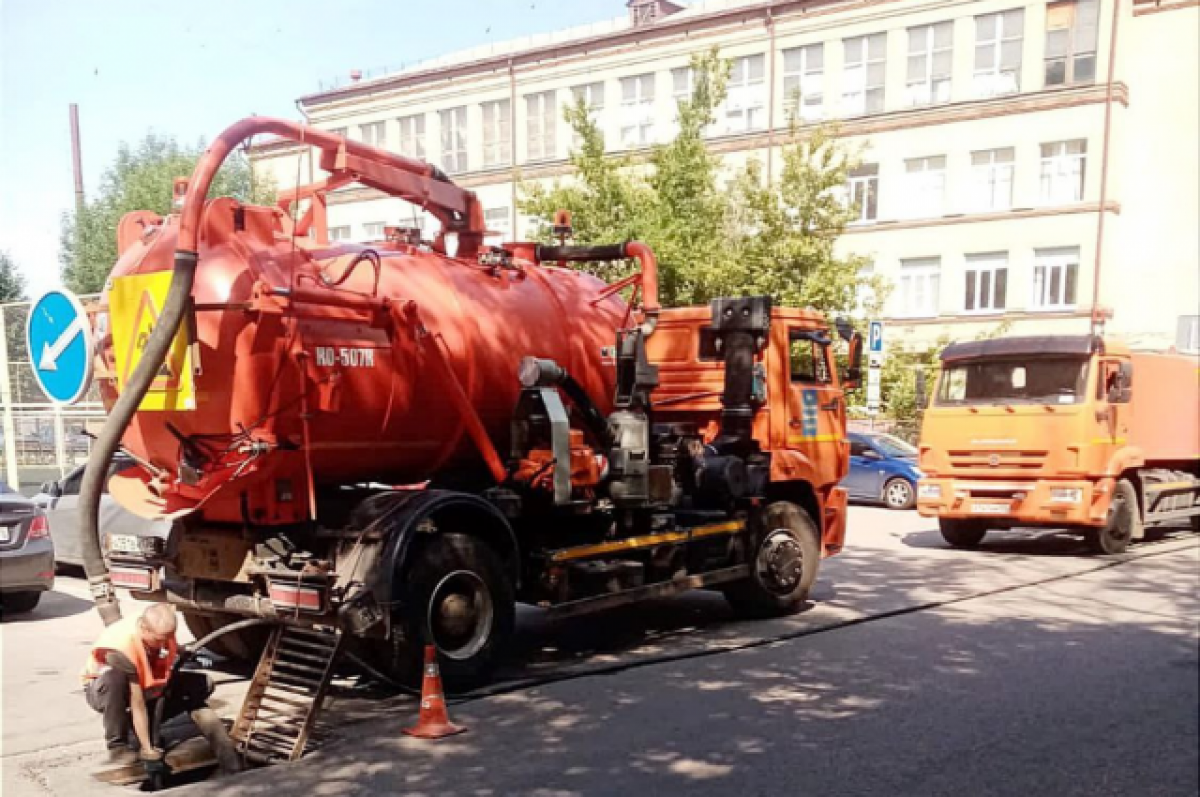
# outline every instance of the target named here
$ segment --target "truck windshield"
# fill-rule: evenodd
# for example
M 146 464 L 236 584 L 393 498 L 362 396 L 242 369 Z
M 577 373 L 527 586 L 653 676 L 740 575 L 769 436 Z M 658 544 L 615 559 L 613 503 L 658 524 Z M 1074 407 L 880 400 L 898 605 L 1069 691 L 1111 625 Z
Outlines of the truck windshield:
M 1020 359 L 1005 359 L 948 364 L 944 369 L 939 387 L 937 400 L 939 405 L 960 405 L 1010 403 L 1033 403 L 1074 404 L 1084 400 L 1087 371 L 1087 359 L 1056 357 L 1028 357 Z

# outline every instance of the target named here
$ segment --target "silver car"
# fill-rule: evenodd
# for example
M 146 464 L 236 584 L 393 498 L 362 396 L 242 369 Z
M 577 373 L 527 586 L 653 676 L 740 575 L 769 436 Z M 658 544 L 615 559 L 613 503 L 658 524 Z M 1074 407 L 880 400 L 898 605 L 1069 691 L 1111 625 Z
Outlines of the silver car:
M 57 564 L 75 567 L 83 567 L 81 515 L 79 505 L 79 495 L 84 469 L 81 464 L 59 481 L 43 484 L 39 493 L 32 500 L 45 511 L 53 538 Z M 107 478 L 99 507 L 100 544 L 102 551 L 107 551 L 112 538 L 131 539 L 147 537 L 159 537 L 165 541 L 170 531 L 170 522 L 143 519 L 122 508 L 108 493 Z M 131 465 L 131 461 L 118 455 L 110 466 L 109 477 Z
M 0 481 L 0 612 L 5 616 L 32 611 L 40 601 L 41 594 L 54 587 L 55 554 L 46 516 L 31 500 L 14 492 L 4 483 Z

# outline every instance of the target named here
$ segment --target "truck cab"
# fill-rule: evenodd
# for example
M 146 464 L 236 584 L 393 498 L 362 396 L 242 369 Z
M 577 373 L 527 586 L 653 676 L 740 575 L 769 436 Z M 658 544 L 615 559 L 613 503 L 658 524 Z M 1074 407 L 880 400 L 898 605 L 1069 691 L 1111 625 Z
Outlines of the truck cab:
M 1182 423 L 1183 410 L 1160 407 L 1164 414 L 1148 409 L 1159 406 L 1158 387 L 1148 372 L 1135 393 L 1136 356 L 1124 344 L 1093 335 L 1018 337 L 953 344 L 945 348 L 932 403 L 923 420 L 919 465 L 925 476 L 918 487 L 918 509 L 923 516 L 938 518 L 944 538 L 954 546 L 976 546 L 988 530 L 1027 526 L 1063 528 L 1082 532 L 1101 552 L 1114 552 L 1141 535 L 1146 522 L 1160 520 L 1152 510 L 1159 499 L 1171 497 L 1166 506 L 1190 511 L 1194 489 L 1196 452 L 1165 441 L 1184 428 L 1161 434 L 1175 419 Z M 1187 484 L 1181 506 L 1160 484 Z

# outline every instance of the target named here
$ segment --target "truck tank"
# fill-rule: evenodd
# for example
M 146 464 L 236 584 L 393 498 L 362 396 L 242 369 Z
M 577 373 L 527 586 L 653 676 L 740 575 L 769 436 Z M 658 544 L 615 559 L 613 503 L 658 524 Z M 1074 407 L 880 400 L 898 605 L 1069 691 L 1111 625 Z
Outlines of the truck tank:
M 303 518 L 287 499 L 328 486 L 360 482 L 413 483 L 482 465 L 481 454 L 469 435 L 469 417 L 447 399 L 446 365 L 495 448 L 504 455 L 519 391 L 518 363 L 528 355 L 552 359 L 568 368 L 603 413 L 610 411 L 615 373 L 611 348 L 629 309 L 605 283 L 580 271 L 538 265 L 510 252 L 497 250 L 493 260 L 448 257 L 411 238 L 362 244 L 336 242 L 323 245 L 285 233 L 289 220 L 280 208 L 254 207 L 224 197 L 207 203 L 200 228 L 199 263 L 192 292 L 191 345 L 195 408 L 137 411 L 122 443 L 149 466 L 135 476 L 149 491 L 113 486 L 119 501 L 147 516 L 207 505 L 205 516 L 217 520 L 246 520 L 246 506 L 209 498 L 234 480 L 245 489 L 272 479 L 276 486 L 248 510 L 254 520 L 285 523 Z M 122 226 L 135 228 L 111 276 L 115 278 L 170 270 L 178 234 L 178 219 L 138 214 Z M 118 370 L 110 329 L 100 336 L 100 363 L 110 376 Z M 101 381 L 102 395 L 110 408 L 120 392 L 113 378 Z M 101 300 L 100 328 L 110 327 L 108 293 Z

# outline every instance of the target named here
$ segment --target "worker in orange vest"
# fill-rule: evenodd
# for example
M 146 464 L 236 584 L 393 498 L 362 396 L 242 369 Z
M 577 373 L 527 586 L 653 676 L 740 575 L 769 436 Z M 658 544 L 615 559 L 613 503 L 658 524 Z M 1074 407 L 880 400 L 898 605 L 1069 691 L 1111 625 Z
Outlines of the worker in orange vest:
M 150 734 L 150 717 L 157 700 L 161 700 L 177 658 L 176 615 L 170 604 L 153 604 L 139 617 L 125 618 L 105 628 L 89 653 L 82 675 L 86 700 L 92 709 L 102 714 L 110 763 L 126 765 L 140 761 L 150 769 L 161 765 L 163 752 L 153 746 Z M 188 711 L 221 758 L 222 770 L 238 766 L 221 753 L 233 749 L 220 720 L 205 703 L 213 690 L 213 683 L 205 673 L 182 671 L 174 676 L 163 714 L 164 721 Z M 137 741 L 136 750 L 129 737 L 131 726 Z M 224 738 L 213 739 L 215 732 Z

